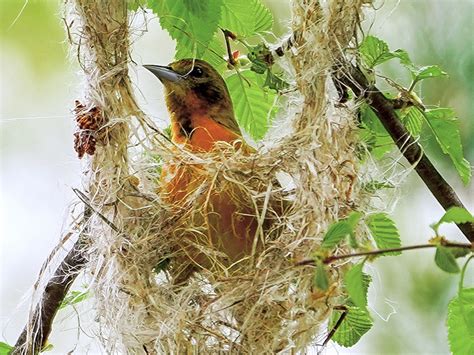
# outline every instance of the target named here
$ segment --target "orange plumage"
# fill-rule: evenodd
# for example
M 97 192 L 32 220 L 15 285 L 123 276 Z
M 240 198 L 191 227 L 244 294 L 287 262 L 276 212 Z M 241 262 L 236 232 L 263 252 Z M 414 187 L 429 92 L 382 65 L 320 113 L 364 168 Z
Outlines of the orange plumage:
M 172 141 L 186 149 L 195 153 L 211 153 L 216 150 L 216 142 L 226 142 L 248 154 L 252 149 L 243 140 L 240 130 L 234 116 L 231 99 L 223 79 L 209 64 L 201 60 L 185 59 L 172 63 L 166 67 L 149 65 L 145 67 L 155 74 L 165 86 L 166 102 L 171 118 Z M 185 252 L 187 260 L 180 260 L 184 266 L 178 272 L 175 283 L 184 282 L 194 271 L 215 266 L 213 257 L 197 250 L 196 244 L 225 254 L 228 262 L 220 267 L 226 267 L 250 254 L 257 228 L 257 222 L 249 205 L 240 195 L 237 187 L 230 183 L 213 184 L 209 191 L 202 191 L 193 201 L 201 206 L 199 215 L 191 217 L 194 223 L 201 225 L 201 230 L 195 233 L 185 232 L 179 237 L 181 248 Z M 181 208 L 186 211 L 185 203 L 189 203 L 188 196 L 194 194 L 205 178 L 200 166 L 165 164 L 162 171 L 162 198 L 176 207 L 177 212 Z

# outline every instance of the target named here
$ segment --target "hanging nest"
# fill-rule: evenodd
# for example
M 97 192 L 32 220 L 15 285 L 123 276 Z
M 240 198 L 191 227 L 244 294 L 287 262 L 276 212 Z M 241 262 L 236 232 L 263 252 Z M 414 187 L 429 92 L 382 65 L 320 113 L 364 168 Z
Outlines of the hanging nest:
M 171 143 L 140 110 L 134 100 L 128 75 L 129 33 L 127 11 L 123 1 L 98 1 L 76 0 L 69 7 L 70 39 L 76 45 L 87 82 L 87 87 L 82 114 L 97 107 L 103 115 L 93 154 L 86 168 L 85 190 L 90 197 L 90 207 L 94 212 L 83 229 L 89 240 L 87 252 L 101 339 L 108 353 L 258 353 L 303 351 L 323 337 L 321 327 L 334 307 L 345 302 L 341 282 L 346 267 L 336 262 L 330 266 L 328 291 L 318 290 L 313 283 L 314 267 L 298 266 L 298 262 L 312 257 L 320 247 L 323 235 L 331 223 L 347 216 L 356 209 L 364 210 L 365 197 L 361 195 L 356 148 L 357 144 L 354 108 L 338 104 L 337 92 L 330 78 L 333 68 L 343 62 L 343 53 L 353 39 L 361 17 L 362 0 L 331 0 L 322 5 L 317 0 L 293 0 L 292 44 L 288 55 L 298 92 L 286 96 L 287 106 L 281 108 L 281 123 L 293 127 L 290 135 L 253 153 L 222 142 L 212 154 L 191 153 Z M 233 256 L 223 253 L 212 227 L 227 217 L 222 214 L 226 206 L 232 206 L 241 220 L 248 220 L 252 237 L 243 242 L 244 255 Z M 182 173 L 192 177 L 192 187 L 178 203 L 171 201 L 160 184 L 163 168 L 169 176 Z

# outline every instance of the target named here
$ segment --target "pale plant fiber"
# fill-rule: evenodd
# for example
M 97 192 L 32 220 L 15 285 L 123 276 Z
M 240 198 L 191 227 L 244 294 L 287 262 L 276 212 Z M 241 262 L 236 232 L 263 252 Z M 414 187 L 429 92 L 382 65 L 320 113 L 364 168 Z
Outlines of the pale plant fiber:
M 106 120 L 104 138 L 85 170 L 85 191 L 90 197 L 92 208 L 113 223 L 117 232 L 94 213 L 88 222 L 88 269 L 94 294 L 101 341 L 107 353 L 188 353 L 228 351 L 238 353 L 254 353 L 304 351 L 322 334 L 321 326 L 327 319 L 333 306 L 341 303 L 341 282 L 345 266 L 334 266 L 330 272 L 330 286 L 326 293 L 313 287 L 313 268 L 294 266 L 297 261 L 310 257 L 319 248 L 324 233 L 331 223 L 344 217 L 365 202 L 361 196 L 355 147 L 357 142 L 353 111 L 336 105 L 337 97 L 330 93 L 329 75 L 354 37 L 361 15 L 363 0 L 294 0 L 292 28 L 295 38 L 289 56 L 294 69 L 298 92 L 289 98 L 286 121 L 293 126 L 293 133 L 268 149 L 248 156 L 225 144 L 213 154 L 194 155 L 175 146 L 152 128 L 153 124 L 139 109 L 133 96 L 127 69 L 130 51 L 128 17 L 125 0 L 68 0 L 70 35 L 86 78 L 85 105 L 99 107 Z M 226 256 L 198 238 L 184 240 L 183 233 L 206 237 L 209 213 L 206 196 L 219 189 L 230 191 L 231 199 L 242 204 L 245 211 L 251 211 L 259 222 L 253 253 L 231 267 L 226 267 Z M 201 177 L 200 183 L 181 208 L 169 206 L 160 199 L 156 159 L 150 159 L 150 152 L 192 170 Z M 182 263 L 191 262 L 185 255 L 190 243 L 194 249 L 203 250 L 213 262 L 211 267 L 193 276 L 184 286 L 178 287 L 167 279 L 174 276 Z M 278 172 L 290 176 L 295 187 L 288 192 L 280 187 L 275 177 Z M 167 257 L 171 260 L 170 271 L 155 274 L 154 267 Z

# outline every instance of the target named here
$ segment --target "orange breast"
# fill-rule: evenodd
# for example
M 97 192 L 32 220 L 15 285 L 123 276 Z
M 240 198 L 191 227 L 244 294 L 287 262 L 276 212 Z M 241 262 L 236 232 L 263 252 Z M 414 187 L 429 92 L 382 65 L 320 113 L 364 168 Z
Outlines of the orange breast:
M 232 262 L 250 253 L 257 227 L 257 223 L 251 209 L 251 203 L 242 199 L 236 186 L 226 181 L 217 182 L 215 186 L 211 184 L 202 167 L 195 165 L 178 165 L 168 164 L 162 169 L 162 198 L 178 208 L 185 207 L 182 212 L 186 212 L 185 203 L 189 203 L 188 195 L 193 195 L 191 203 L 196 204 L 199 209 L 193 217 L 193 223 L 201 224 L 199 234 L 186 233 L 182 238 L 213 248 L 226 254 Z M 233 142 L 240 138 L 239 136 L 213 120 L 203 115 L 195 115 L 192 120 L 194 129 L 190 138 L 186 138 L 177 132 L 173 132 L 175 142 L 184 145 L 187 149 L 198 152 L 212 152 L 215 141 Z M 183 247 L 189 255 L 194 254 L 192 259 L 203 267 L 210 267 L 213 263 L 210 258 L 191 247 L 186 247 L 187 243 L 183 243 Z M 199 194 L 195 194 L 199 187 Z

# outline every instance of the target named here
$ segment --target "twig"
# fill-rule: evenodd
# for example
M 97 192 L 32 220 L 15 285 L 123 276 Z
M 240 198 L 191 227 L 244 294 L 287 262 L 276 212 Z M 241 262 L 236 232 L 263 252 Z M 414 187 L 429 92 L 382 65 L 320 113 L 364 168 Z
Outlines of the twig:
M 394 248 L 381 249 L 363 252 L 354 253 L 338 255 L 332 255 L 325 258 L 322 261 L 323 264 L 329 264 L 333 262 L 333 261 L 345 259 L 362 256 L 369 256 L 380 255 L 392 252 L 399 252 L 418 249 L 431 248 L 442 246 L 449 248 L 457 248 L 470 249 L 474 251 L 474 243 L 459 243 L 444 241 L 439 244 L 426 244 L 416 245 Z M 296 266 L 316 265 L 315 259 L 306 259 L 297 263 Z
M 226 29 L 221 29 L 224 35 L 228 57 L 228 63 L 233 66 L 235 66 L 236 62 L 235 57 L 234 59 L 233 55 L 229 39 L 235 40 L 236 39 L 236 35 L 230 31 Z
M 409 133 L 400 121 L 397 115 L 392 101 L 386 98 L 374 85 L 370 85 L 367 79 L 360 69 L 348 63 L 349 71 L 339 70 L 336 74 L 337 79 L 352 90 L 356 96 L 363 97 L 373 110 L 400 150 L 409 163 L 413 165 L 415 170 L 431 192 L 445 210 L 455 206 L 465 208 L 463 204 L 452 187 L 447 182 L 436 169 L 428 158 L 424 153 L 421 147 Z M 456 224 L 470 242 L 474 242 L 474 223 Z
M 30 320 L 23 330 L 16 342 L 15 346 L 11 353 L 12 355 L 27 354 L 38 354 L 43 349 L 47 342 L 48 337 L 51 332 L 53 320 L 63 301 L 70 287 L 86 263 L 87 260 L 84 254 L 84 245 L 82 236 L 80 235 L 77 241 L 58 267 L 44 289 L 42 296 Z
M 347 307 L 343 306 L 338 308 L 335 307 L 334 310 L 341 310 L 342 312 L 341 316 L 338 319 L 336 323 L 327 336 L 322 345 L 323 348 L 327 345 L 334 335 L 346 317 L 348 313 Z

